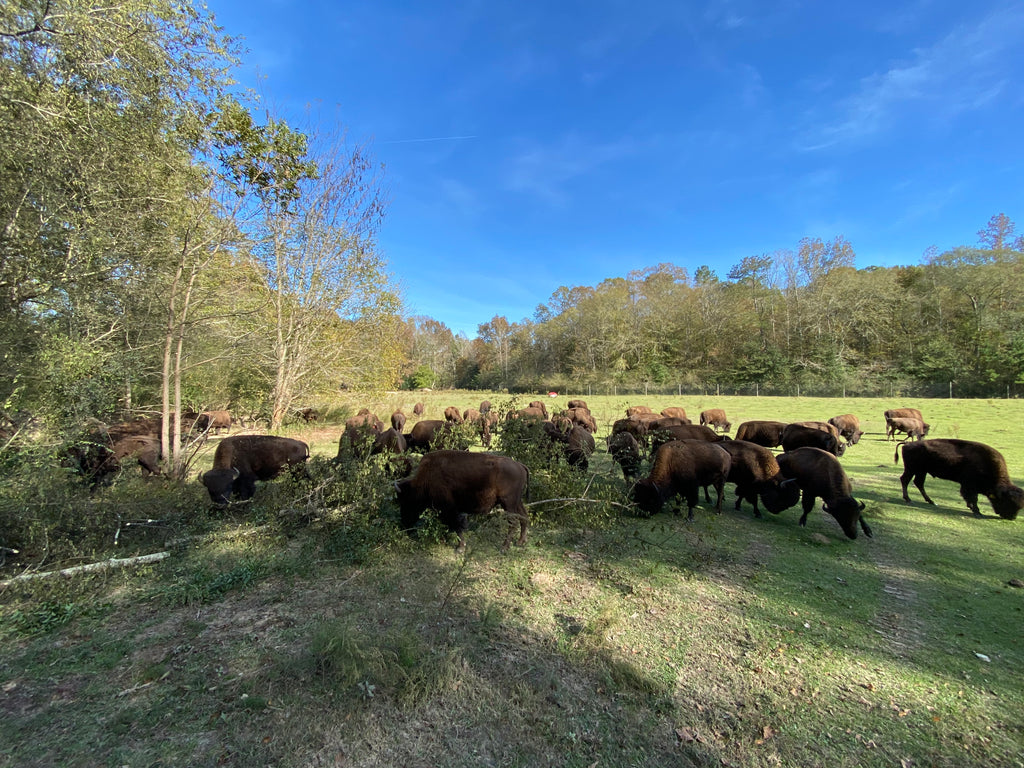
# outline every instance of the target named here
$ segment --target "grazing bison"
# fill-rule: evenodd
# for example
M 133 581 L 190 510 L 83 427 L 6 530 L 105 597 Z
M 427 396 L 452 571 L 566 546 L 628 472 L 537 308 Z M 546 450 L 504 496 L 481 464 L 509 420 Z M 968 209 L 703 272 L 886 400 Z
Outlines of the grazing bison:
M 464 421 L 461 410 L 456 406 L 450 406 L 445 408 L 444 412 L 445 420 L 455 423 L 461 423 Z
M 819 421 L 803 421 L 801 422 L 791 422 L 799 425 L 804 426 L 833 435 L 838 440 L 840 437 L 840 433 L 837 427 L 829 422 Z
M 123 468 L 123 464 L 126 459 L 135 459 L 141 468 L 143 475 L 160 474 L 161 444 L 159 439 L 150 435 L 135 435 L 129 434 L 121 436 L 93 432 L 83 441 L 73 445 L 67 453 L 68 463 L 75 469 L 94 487 L 103 483 Z
M 613 435 L 625 432 L 630 434 L 639 442 L 643 441 L 647 432 L 647 429 L 645 424 L 637 420 L 629 418 L 623 418 L 615 421 L 612 426 L 611 434 Z
M 414 404 L 413 411 L 414 415 L 418 417 L 422 416 L 425 410 L 425 406 L 423 402 L 418 402 Z
M 569 466 L 584 471 L 589 468 L 589 458 L 593 453 L 596 445 L 593 436 L 581 426 L 572 424 L 566 418 L 557 423 L 553 421 L 542 421 L 541 426 L 543 433 L 553 450 L 552 459 L 557 461 L 557 454 L 564 455 Z
M 589 412 L 589 408 L 587 404 L 584 400 L 578 399 L 573 399 L 568 401 L 567 409 L 581 408 Z
M 607 448 L 613 459 L 620 467 L 627 482 L 631 482 L 639 473 L 641 465 L 641 452 L 640 445 L 636 439 L 630 432 L 620 431 L 606 437 Z
M 256 481 L 273 479 L 286 468 L 294 470 L 303 466 L 309 457 L 309 446 L 301 441 L 284 437 L 261 435 L 244 435 L 224 438 L 218 445 L 214 454 L 213 468 L 201 476 L 200 480 L 206 487 L 213 502 L 218 505 L 226 505 L 234 495 L 241 500 L 251 499 L 254 494 Z
M 803 492 L 802 504 L 803 512 L 798 524 L 805 526 L 809 514 L 814 505 L 814 500 L 819 497 L 823 499 L 823 510 L 834 517 L 848 538 L 856 539 L 858 522 L 866 536 L 871 537 L 872 531 L 861 515 L 865 505 L 853 498 L 850 482 L 837 458 L 833 454 L 815 447 L 802 447 L 780 454 L 777 459 L 780 470 L 787 479 L 783 484 L 794 482 Z
M 731 454 L 731 462 L 727 482 L 735 483 L 737 495 L 735 509 L 740 510 L 743 499 L 752 504 L 755 517 L 760 518 L 761 514 L 758 505 L 758 496 L 769 512 L 776 514 L 795 505 L 800 499 L 800 490 L 795 484 L 783 485 L 784 477 L 773 452 L 768 448 L 744 441 L 728 440 L 717 444 Z
M 480 403 L 479 410 L 482 413 L 487 413 L 491 411 L 492 405 L 489 400 L 484 400 Z
M 857 444 L 863 433 L 860 429 L 860 425 L 858 417 L 852 414 L 845 414 L 830 418 L 827 422 L 836 428 L 841 436 L 851 445 Z
M 339 440 L 338 459 L 347 451 L 357 454 L 368 455 L 377 436 L 384 431 L 384 424 L 375 414 L 364 408 L 355 415 L 346 420 L 344 429 Z
M 458 550 L 465 550 L 469 515 L 485 514 L 500 504 L 509 519 L 509 528 L 502 549 L 508 549 L 518 522 L 520 532 L 518 544 L 525 544 L 529 522 L 529 515 L 523 503 L 528 491 L 529 472 L 524 465 L 508 457 L 487 453 L 441 450 L 425 455 L 413 476 L 396 482 L 396 490 L 403 528 L 411 531 L 427 508 L 437 510 L 441 521 L 459 536 Z
M 693 509 L 697 505 L 700 487 L 714 486 L 717 493 L 716 511 L 720 513 L 724 484 L 728 475 L 731 461 L 730 454 L 718 445 L 700 440 L 685 440 L 665 443 L 657 451 L 651 471 L 647 478 L 639 480 L 633 487 L 631 494 L 638 507 L 649 516 L 659 512 L 665 503 L 678 494 L 686 499 L 688 510 L 688 520 L 694 520 Z
M 439 420 L 423 420 L 416 423 L 406 437 L 408 450 L 423 453 L 436 449 L 440 445 L 444 447 L 466 450 L 469 444 L 465 434 L 455 422 Z
M 782 432 L 788 424 L 783 422 L 754 420 L 741 423 L 738 428 L 735 439 L 754 443 L 768 448 L 780 446 L 782 440 Z
M 212 411 L 206 411 L 199 414 L 195 423 L 196 428 L 202 431 L 211 431 L 215 434 L 219 434 L 221 429 L 227 429 L 230 433 L 230 428 L 232 424 L 231 412 L 227 410 L 216 410 Z
M 730 440 L 726 436 L 720 435 L 707 426 L 688 424 L 659 423 L 648 427 L 648 433 L 650 440 L 650 448 L 653 453 L 662 445 L 673 440 L 700 440 L 710 442 L 721 442 Z
M 798 423 L 793 423 L 786 426 L 782 434 L 782 446 L 784 451 L 788 452 L 803 447 L 817 447 L 839 457 L 845 452 L 845 443 L 841 442 L 837 436 L 817 428 Z
M 534 409 L 538 410 L 542 413 L 545 420 L 549 418 L 549 414 L 546 407 L 545 402 L 538 400 L 529 403 L 528 406 L 529 409 Z
M 892 438 L 895 439 L 895 432 L 905 433 L 906 437 L 902 442 L 914 439 L 920 441 L 929 433 L 930 426 L 917 418 L 909 417 L 895 417 L 887 421 L 887 430 L 886 439 Z
M 679 419 L 684 423 L 688 424 L 692 423 L 687 416 L 684 408 L 680 407 L 666 407 L 661 411 L 661 415 L 668 418 L 674 418 Z
M 722 432 L 729 432 L 731 425 L 727 418 L 724 409 L 709 409 L 701 412 L 699 419 L 700 425 L 708 426 L 716 430 L 721 429 Z
M 923 489 L 926 475 L 959 483 L 961 496 L 975 516 L 982 516 L 977 504 L 979 494 L 987 496 L 996 514 L 1005 519 L 1015 519 L 1024 504 L 1024 490 L 1011 482 L 1004 458 L 1001 453 L 987 444 L 959 439 L 932 439 L 924 442 L 906 443 L 902 445 L 904 469 L 901 479 L 904 500 L 909 504 L 908 486 L 912 478 L 926 503 L 935 504 Z M 894 462 L 898 460 L 900 449 L 897 445 Z
M 510 420 L 517 419 L 525 419 L 539 421 L 546 421 L 548 417 L 546 408 L 539 408 L 532 405 L 524 408 L 508 412 L 506 419 Z

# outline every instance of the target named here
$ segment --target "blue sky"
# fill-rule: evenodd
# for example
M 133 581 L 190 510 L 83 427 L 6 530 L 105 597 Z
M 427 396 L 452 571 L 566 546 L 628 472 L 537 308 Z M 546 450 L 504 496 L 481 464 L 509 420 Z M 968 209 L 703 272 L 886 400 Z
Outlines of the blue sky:
M 384 181 L 391 203 L 379 240 L 411 314 L 428 315 L 473 338 L 479 325 L 500 314 L 515 322 L 528 317 L 561 286 L 592 285 L 662 261 L 693 270 L 706 263 L 722 278 L 744 257 L 795 248 L 802 237 L 847 238 L 860 266 L 920 263 L 925 249 L 972 245 L 990 217 L 1003 211 L 1024 229 L 1024 3 L 950 0 L 839 3 L 800 1 L 710 0 L 704 2 L 471 0 L 463 2 L 208 0 L 217 21 L 246 48 L 238 83 L 259 88 L 267 104 L 298 126 L 309 103 L 328 121 L 338 120 L 386 166 Z

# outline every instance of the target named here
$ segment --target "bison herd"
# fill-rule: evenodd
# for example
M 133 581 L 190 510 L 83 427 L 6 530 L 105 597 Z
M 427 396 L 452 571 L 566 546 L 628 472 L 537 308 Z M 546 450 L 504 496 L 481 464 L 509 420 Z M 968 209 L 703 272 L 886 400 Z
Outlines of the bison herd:
M 725 483 L 735 485 L 737 511 L 746 500 L 759 518 L 761 505 L 775 515 L 801 502 L 803 526 L 818 498 L 849 539 L 872 533 L 839 458 L 863 436 L 857 416 L 848 413 L 821 422 L 746 421 L 738 425 L 734 439 L 725 434 L 732 428 L 723 409 L 705 410 L 694 425 L 681 407 L 667 408 L 658 413 L 645 406 L 634 406 L 613 423 L 604 443 L 627 483 L 629 497 L 640 515 L 653 515 L 680 498 L 691 521 L 701 492 L 710 504 L 710 488 L 716 493 L 715 510 L 721 512 Z M 485 400 L 478 409 L 445 408 L 443 419 L 424 419 L 422 402 L 412 408 L 417 421 L 406 432 L 407 415 L 400 409 L 390 414 L 389 426 L 367 408 L 348 419 L 339 440 L 336 461 L 382 455 L 393 476 L 403 528 L 413 529 L 426 509 L 434 509 L 464 547 L 469 518 L 502 507 L 510 521 L 505 544 L 525 542 L 530 519 L 525 505 L 531 473 L 522 462 L 501 454 L 468 450 L 475 437 L 488 449 L 494 434 L 522 428 L 538 446 L 576 470 L 587 471 L 596 443 L 597 423 L 584 400 L 570 400 L 566 408 L 552 415 L 543 400 L 498 415 Z M 1011 482 L 1003 455 L 984 443 L 953 439 L 925 439 L 930 428 L 916 408 L 885 410 L 886 440 L 903 433 L 894 461 L 902 454 L 904 469 L 901 478 L 903 500 L 909 503 L 908 487 L 911 479 L 927 503 L 934 504 L 923 488 L 926 475 L 959 483 L 962 498 L 973 514 L 979 516 L 978 495 L 986 496 L 999 516 L 1013 520 L 1024 505 L 1024 491 Z M 302 472 L 310 453 L 306 442 L 263 434 L 225 436 L 216 447 L 212 468 L 199 477 L 216 505 L 253 498 L 257 480 L 270 480 L 285 471 Z M 126 459 L 136 459 L 145 473 L 160 473 L 160 419 L 129 422 L 104 429 L 71 451 L 72 463 L 93 482 L 117 470 Z M 208 433 L 232 426 L 231 414 L 223 410 L 183 416 L 179 431 Z M 312 408 L 298 413 L 305 422 L 315 422 L 320 415 Z M 422 454 L 415 469 L 410 453 Z

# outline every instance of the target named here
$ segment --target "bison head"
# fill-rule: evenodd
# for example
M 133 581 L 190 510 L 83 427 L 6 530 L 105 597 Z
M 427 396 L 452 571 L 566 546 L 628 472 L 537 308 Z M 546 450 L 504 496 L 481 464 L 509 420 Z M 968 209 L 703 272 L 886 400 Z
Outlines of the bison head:
M 630 492 L 633 500 L 642 512 L 644 512 L 647 516 L 651 516 L 661 511 L 665 501 L 664 496 L 661 491 L 655 483 L 649 479 L 642 479 L 635 484 Z
M 989 496 L 993 508 L 1000 517 L 1010 520 L 1016 519 L 1019 511 L 1024 505 L 1024 489 L 1011 484 L 997 487 L 996 491 Z
M 760 491 L 760 499 L 765 508 L 772 514 L 777 514 L 796 505 L 800 498 L 800 489 L 795 480 L 788 480 L 775 485 L 767 485 Z
M 411 533 L 419 521 L 425 507 L 419 494 L 413 486 L 411 478 L 405 478 L 394 483 L 400 510 L 400 516 L 402 528 Z
M 864 502 L 858 502 L 853 497 L 845 496 L 837 499 L 831 504 L 823 504 L 823 510 L 835 518 L 848 538 L 856 540 L 858 532 L 858 522 L 867 537 L 872 537 L 872 532 L 870 528 L 860 515 L 865 507 Z
M 202 474 L 200 480 L 207 489 L 213 503 L 219 506 L 224 506 L 228 504 L 234 489 L 234 485 L 240 474 L 237 468 L 232 467 L 227 469 L 214 469 Z

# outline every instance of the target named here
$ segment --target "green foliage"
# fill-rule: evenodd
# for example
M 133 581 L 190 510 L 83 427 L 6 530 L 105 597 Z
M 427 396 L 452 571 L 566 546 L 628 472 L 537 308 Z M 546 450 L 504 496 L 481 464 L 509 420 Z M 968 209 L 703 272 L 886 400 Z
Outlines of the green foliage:
M 432 369 L 427 364 L 422 364 L 414 371 L 406 376 L 402 385 L 404 389 L 411 390 L 415 390 L 423 388 L 430 388 L 434 386 L 436 377 Z

